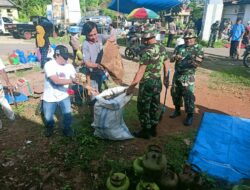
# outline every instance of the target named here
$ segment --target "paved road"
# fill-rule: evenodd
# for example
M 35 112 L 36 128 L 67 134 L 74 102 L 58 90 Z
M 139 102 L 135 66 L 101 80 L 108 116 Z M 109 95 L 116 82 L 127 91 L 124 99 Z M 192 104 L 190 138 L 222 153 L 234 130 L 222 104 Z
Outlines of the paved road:
M 12 36 L 0 36 L 0 55 L 2 59 L 6 60 L 8 56 L 8 54 L 11 54 L 14 50 L 18 49 L 23 50 L 27 55 L 27 52 L 32 51 L 34 52 L 36 48 L 34 39 L 30 40 L 16 39 L 12 38 Z
M 8 54 L 12 53 L 12 51 L 18 49 L 22 50 L 26 52 L 33 51 L 35 51 L 35 41 L 34 39 L 30 40 L 17 39 L 13 39 L 12 36 L 0 36 L 0 55 L 3 59 L 6 58 L 7 58 Z M 208 55 L 206 56 L 212 55 L 217 56 L 228 57 L 229 51 L 229 49 L 225 48 L 204 48 L 205 52 Z M 173 51 L 172 47 L 168 49 L 171 51 Z M 241 50 L 242 54 L 244 51 L 245 50 Z

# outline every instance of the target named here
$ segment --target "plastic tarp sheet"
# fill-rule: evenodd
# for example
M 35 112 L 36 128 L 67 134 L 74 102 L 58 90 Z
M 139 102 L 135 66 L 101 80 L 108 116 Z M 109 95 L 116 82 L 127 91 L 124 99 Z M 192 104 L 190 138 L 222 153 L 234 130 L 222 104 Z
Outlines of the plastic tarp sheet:
M 130 13 L 133 9 L 142 7 L 150 9 L 156 12 L 163 10 L 166 10 L 173 7 L 177 6 L 177 5 L 181 4 L 181 1 L 177 0 L 137 0 L 111 0 L 113 1 L 109 4 L 108 8 L 122 13 Z
M 189 163 L 195 164 L 204 172 L 215 177 L 226 180 L 232 183 L 236 183 L 245 178 L 250 178 L 250 119 L 236 117 L 222 114 L 210 113 L 206 112 L 203 117 L 199 131 L 194 145 L 190 153 L 189 158 Z

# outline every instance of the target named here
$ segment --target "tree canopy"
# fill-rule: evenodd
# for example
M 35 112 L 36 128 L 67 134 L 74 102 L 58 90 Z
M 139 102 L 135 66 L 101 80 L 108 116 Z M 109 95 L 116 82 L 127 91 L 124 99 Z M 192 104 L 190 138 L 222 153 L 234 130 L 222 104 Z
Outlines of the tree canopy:
M 29 17 L 32 16 L 38 15 L 41 16 L 45 16 L 46 14 L 46 6 L 51 3 L 51 0 L 13 0 L 14 3 L 20 8 L 19 11 L 19 16 L 20 20 L 25 21 L 29 21 Z

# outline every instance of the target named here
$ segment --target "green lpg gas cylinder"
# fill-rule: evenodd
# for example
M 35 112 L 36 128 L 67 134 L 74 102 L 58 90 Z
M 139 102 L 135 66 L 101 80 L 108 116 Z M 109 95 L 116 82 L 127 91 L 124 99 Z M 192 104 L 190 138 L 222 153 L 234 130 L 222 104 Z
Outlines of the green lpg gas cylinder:
M 155 183 L 153 182 L 145 182 L 141 180 L 138 184 L 136 188 L 136 190 L 160 190 L 159 186 Z
M 107 189 L 110 190 L 128 190 L 129 186 L 130 186 L 130 182 L 128 177 L 124 174 L 122 173 L 118 173 L 118 172 L 116 173 L 112 173 L 108 178 L 106 184 Z

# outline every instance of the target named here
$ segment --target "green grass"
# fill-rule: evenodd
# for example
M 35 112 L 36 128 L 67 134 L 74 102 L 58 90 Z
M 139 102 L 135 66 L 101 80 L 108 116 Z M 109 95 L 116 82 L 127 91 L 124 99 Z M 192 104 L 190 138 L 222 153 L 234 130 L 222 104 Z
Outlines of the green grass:
M 60 157 L 63 155 L 62 159 L 64 163 L 65 168 L 71 168 L 78 167 L 87 170 L 91 169 L 91 161 L 100 159 L 104 153 L 106 149 L 105 147 L 106 143 L 106 142 L 102 140 L 97 138 L 93 135 L 93 131 L 91 127 L 90 126 L 91 123 L 89 114 L 86 113 L 84 119 L 82 120 L 77 120 L 73 125 L 74 130 L 75 128 L 76 135 L 77 136 L 72 139 L 68 139 L 64 137 L 59 137 L 56 140 L 55 144 L 51 147 L 50 152 L 51 155 Z
M 176 172 L 180 172 L 182 169 L 182 167 L 188 158 L 188 155 L 190 151 L 194 141 L 196 133 L 196 131 L 190 131 L 187 133 L 183 133 L 175 135 L 172 135 L 167 137 L 167 141 L 165 145 L 165 151 L 168 161 L 168 163 L 174 167 Z
M 218 85 L 231 85 L 241 87 L 245 87 L 249 88 L 250 86 L 250 71 L 247 69 L 242 67 L 238 67 L 236 68 L 232 68 L 219 71 L 213 71 L 210 75 L 210 76 L 212 79 L 213 83 L 215 83 Z
M 134 121 L 132 122 L 138 121 L 137 110 L 137 97 L 135 96 L 133 96 L 131 101 L 125 106 L 124 113 L 124 117 L 125 121 L 131 122 Z
M 217 40 L 215 43 L 215 48 L 224 48 L 225 46 L 224 45 L 230 42 L 226 41 L 227 40 Z
M 51 44 L 59 45 L 60 44 L 69 44 L 69 39 L 70 39 L 69 35 L 65 35 L 62 37 L 55 37 L 57 38 L 51 37 L 49 39 Z M 84 42 L 85 37 L 86 36 L 80 36 L 80 44 L 82 44 L 83 40 Z

